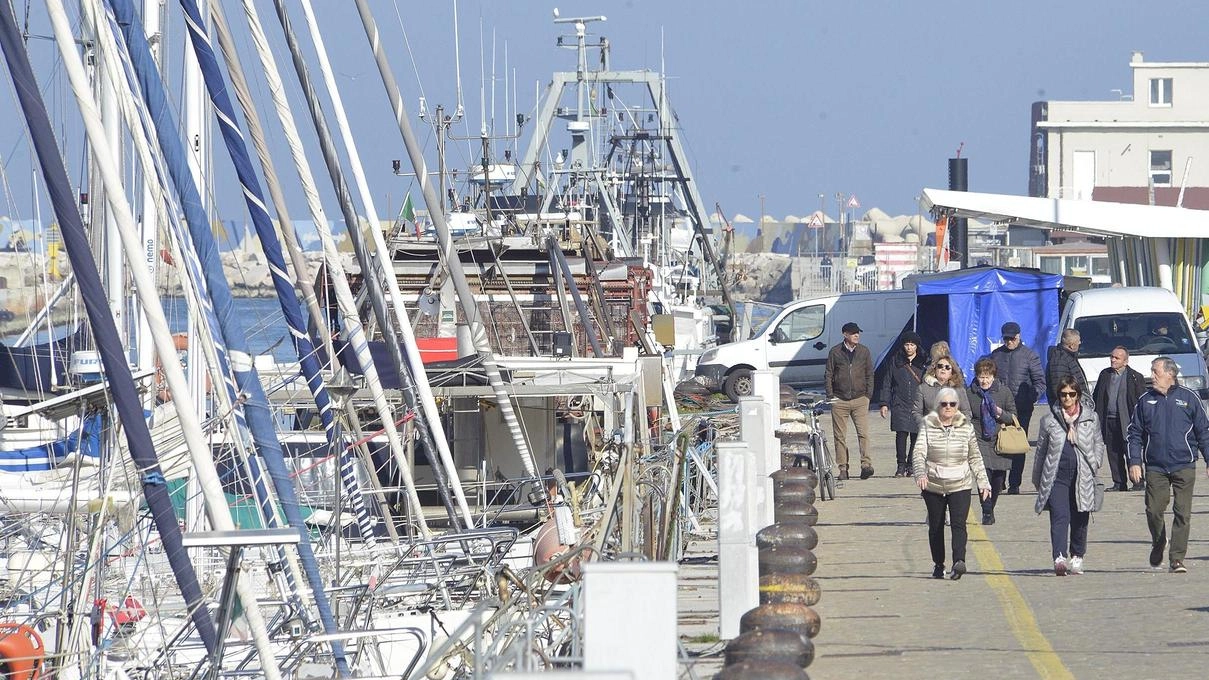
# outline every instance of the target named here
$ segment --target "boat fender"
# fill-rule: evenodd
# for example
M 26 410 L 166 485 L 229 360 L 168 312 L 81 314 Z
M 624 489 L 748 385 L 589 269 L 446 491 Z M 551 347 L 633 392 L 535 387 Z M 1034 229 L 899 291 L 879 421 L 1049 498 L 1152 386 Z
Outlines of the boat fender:
M 40 634 L 29 625 L 9 622 L 0 622 L 0 676 L 6 680 L 37 680 L 41 675 L 45 654 L 45 648 Z

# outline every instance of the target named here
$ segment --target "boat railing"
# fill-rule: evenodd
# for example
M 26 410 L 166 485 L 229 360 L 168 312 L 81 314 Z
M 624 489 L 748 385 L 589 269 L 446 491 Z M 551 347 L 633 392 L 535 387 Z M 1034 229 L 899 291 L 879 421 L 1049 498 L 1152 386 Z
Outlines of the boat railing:
M 416 680 L 434 672 L 439 673 L 442 664 L 463 669 L 463 677 L 481 680 L 501 671 L 529 671 L 578 666 L 582 664 L 582 609 L 580 605 L 581 585 L 560 580 L 558 574 L 569 573 L 569 566 L 590 557 L 592 549 L 588 544 L 582 544 L 543 565 L 527 570 L 521 575 L 504 566 L 499 573 L 507 587 L 501 587 L 499 603 L 492 612 L 490 602 L 479 603 L 473 614 L 449 633 L 443 644 L 432 651 L 425 662 L 409 677 Z
M 296 641 L 279 662 L 283 677 L 299 677 L 303 664 L 309 661 L 331 666 L 331 646 L 334 641 L 343 643 L 350 667 L 357 670 L 356 677 L 365 680 L 407 678 L 425 655 L 427 648 L 427 640 L 424 630 L 414 627 L 395 627 L 379 629 L 368 629 L 307 636 Z M 388 663 L 382 652 L 381 645 L 394 643 L 406 638 L 415 638 L 416 648 L 402 676 L 396 672 L 388 672 Z

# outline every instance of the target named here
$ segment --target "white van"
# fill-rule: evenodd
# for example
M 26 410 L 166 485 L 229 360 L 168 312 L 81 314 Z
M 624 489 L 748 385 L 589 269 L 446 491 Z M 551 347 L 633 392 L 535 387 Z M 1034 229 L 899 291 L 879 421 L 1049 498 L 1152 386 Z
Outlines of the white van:
M 1183 306 L 1173 292 L 1160 287 L 1118 287 L 1085 290 L 1072 293 L 1067 300 L 1061 319 L 1062 329 L 1073 328 L 1081 332 L 1080 363 L 1092 390 L 1101 371 L 1109 366 L 1109 354 L 1118 344 L 1129 350 L 1129 366 L 1140 372 L 1149 381 L 1150 361 L 1159 356 L 1168 356 L 1179 365 L 1179 384 L 1198 392 L 1202 400 L 1209 399 L 1206 365 L 1198 346 L 1195 333 Z
M 843 340 L 841 329 L 846 322 L 855 322 L 862 328 L 861 343 L 869 348 L 876 364 L 903 330 L 915 312 L 915 292 L 907 290 L 847 293 L 792 302 L 780 308 L 747 340 L 725 344 L 704 352 L 696 366 L 695 375 L 702 378 L 712 389 L 720 389 L 732 399 L 752 394 L 752 373 L 757 370 L 773 370 L 783 383 L 801 387 L 822 386 L 826 360 L 830 348 Z

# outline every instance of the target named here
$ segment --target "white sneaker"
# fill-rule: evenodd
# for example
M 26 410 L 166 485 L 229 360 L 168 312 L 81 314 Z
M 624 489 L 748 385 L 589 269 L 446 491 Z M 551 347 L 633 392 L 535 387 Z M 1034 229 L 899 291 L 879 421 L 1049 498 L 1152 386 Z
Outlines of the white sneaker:
M 1065 576 L 1068 572 L 1068 564 L 1066 558 L 1060 554 L 1054 561 L 1054 571 L 1057 576 Z
M 1083 558 L 1078 556 L 1072 556 L 1069 563 L 1070 573 L 1074 575 L 1080 575 L 1084 573 L 1083 562 Z

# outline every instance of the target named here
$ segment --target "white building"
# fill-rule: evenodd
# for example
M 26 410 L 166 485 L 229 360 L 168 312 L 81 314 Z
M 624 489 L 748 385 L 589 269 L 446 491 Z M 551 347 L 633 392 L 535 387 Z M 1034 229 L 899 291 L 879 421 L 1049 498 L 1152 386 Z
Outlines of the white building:
M 1038 197 L 1091 200 L 1209 209 L 1209 62 L 1146 63 L 1141 52 L 1134 52 L 1130 62 L 1133 90 L 1112 101 L 1046 101 L 1033 103 L 1028 195 Z

